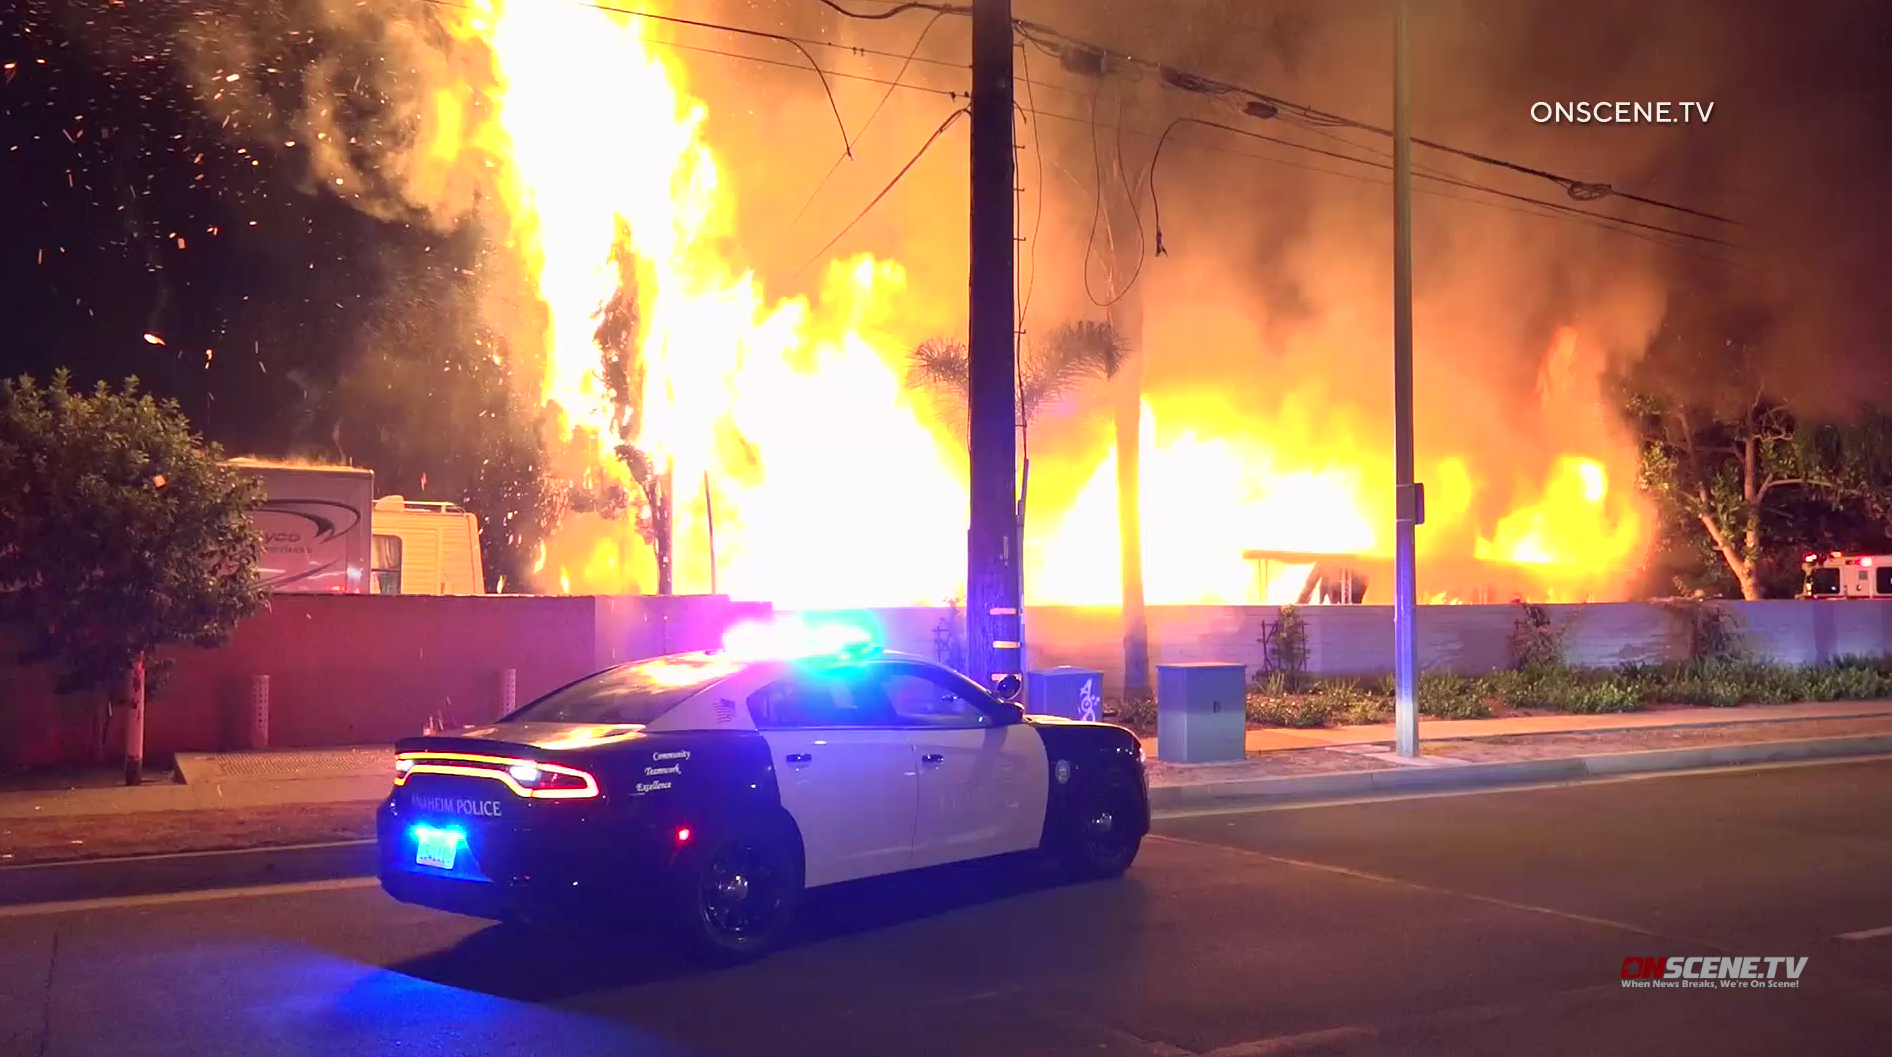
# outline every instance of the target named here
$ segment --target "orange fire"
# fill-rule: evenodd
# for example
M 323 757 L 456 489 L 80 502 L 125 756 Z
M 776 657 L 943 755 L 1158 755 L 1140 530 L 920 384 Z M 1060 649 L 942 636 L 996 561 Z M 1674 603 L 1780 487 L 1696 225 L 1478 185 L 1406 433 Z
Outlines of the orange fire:
M 739 254 L 733 193 L 704 134 L 706 109 L 687 92 L 681 67 L 640 40 L 643 20 L 567 3 L 480 2 L 456 29 L 486 42 L 497 70 L 491 94 L 510 243 L 523 255 L 548 314 L 542 398 L 561 412 L 564 434 L 592 452 L 590 470 L 637 492 L 622 463 L 593 333 L 621 278 L 613 251 L 634 255 L 643 412 L 634 442 L 675 483 L 674 590 L 706 592 L 712 579 L 708 526 L 713 507 L 715 579 L 720 592 L 793 606 L 930 604 L 963 594 L 966 518 L 964 448 L 933 419 L 931 402 L 902 388 L 904 356 L 920 335 L 902 329 L 908 277 L 900 263 L 863 256 L 832 261 L 816 297 L 771 300 Z M 1145 404 L 1140 467 L 1147 598 L 1152 603 L 1236 603 L 1292 600 L 1308 568 L 1285 568 L 1264 585 L 1243 552 L 1257 548 L 1384 557 L 1391 549 L 1390 455 L 1303 427 L 1233 417 L 1210 403 L 1168 394 Z M 1447 453 L 1424 468 L 1431 494 L 1421 554 L 1531 571 L 1543 590 L 1590 596 L 1619 590 L 1643 545 L 1643 522 L 1618 451 L 1570 451 L 1545 466 L 1543 483 L 1520 487 L 1515 509 L 1481 525 L 1476 498 L 1506 483 L 1481 477 L 1474 452 Z M 1026 546 L 1028 596 L 1035 602 L 1115 603 L 1119 588 L 1116 458 L 1107 445 L 1079 460 L 1034 462 Z M 570 518 L 535 560 L 534 573 L 566 593 L 655 589 L 653 552 L 625 523 L 583 513 Z M 1576 345 L 1570 333 L 1552 351 L 1546 377 L 1563 378 Z M 1447 602 L 1459 596 L 1435 586 L 1426 596 Z

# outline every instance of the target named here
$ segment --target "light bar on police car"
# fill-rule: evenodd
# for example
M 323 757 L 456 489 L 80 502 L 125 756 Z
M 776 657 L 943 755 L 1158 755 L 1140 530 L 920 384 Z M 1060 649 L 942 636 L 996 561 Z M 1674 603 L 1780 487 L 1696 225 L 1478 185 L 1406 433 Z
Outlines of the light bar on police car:
M 723 651 L 732 658 L 743 660 L 763 660 L 821 656 L 860 656 L 878 652 L 878 647 L 871 632 L 857 625 L 840 622 L 806 623 L 798 620 L 789 619 L 769 622 L 756 621 L 741 623 L 730 628 L 723 637 Z

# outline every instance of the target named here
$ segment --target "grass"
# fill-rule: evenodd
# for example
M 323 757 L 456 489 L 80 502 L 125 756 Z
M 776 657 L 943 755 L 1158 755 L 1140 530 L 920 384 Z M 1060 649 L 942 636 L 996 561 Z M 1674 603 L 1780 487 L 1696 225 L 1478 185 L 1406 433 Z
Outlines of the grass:
M 1505 708 L 1595 715 L 1639 711 L 1661 704 L 1725 707 L 1750 704 L 1892 699 L 1892 658 L 1848 658 L 1816 666 L 1787 666 L 1735 659 L 1597 669 L 1550 666 L 1464 677 L 1447 672 L 1422 672 L 1417 690 L 1421 715 L 1438 718 L 1486 718 Z M 1248 722 L 1261 726 L 1309 728 L 1386 722 L 1393 713 L 1393 680 L 1389 677 L 1358 679 L 1318 679 L 1291 690 L 1279 680 L 1258 682 L 1250 688 L 1247 702 Z M 1113 711 L 1115 720 L 1143 730 L 1155 728 L 1154 701 L 1131 702 Z

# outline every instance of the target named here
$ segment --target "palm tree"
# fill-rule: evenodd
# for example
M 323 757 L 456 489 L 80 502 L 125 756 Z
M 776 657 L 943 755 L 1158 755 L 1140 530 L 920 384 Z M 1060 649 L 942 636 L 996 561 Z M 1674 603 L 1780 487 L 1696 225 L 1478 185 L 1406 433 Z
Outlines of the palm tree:
M 1121 390 L 1113 401 L 1119 474 L 1119 515 L 1123 554 L 1122 573 L 1126 696 L 1149 694 L 1147 624 L 1144 612 L 1139 511 L 1139 453 L 1140 401 L 1135 388 L 1136 378 L 1125 368 L 1132 364 L 1132 346 L 1113 322 L 1073 319 L 1057 326 L 1045 341 L 1028 343 L 1020 356 L 1017 393 L 1020 416 L 1026 430 L 1059 399 L 1077 393 L 1089 382 L 1102 382 Z M 956 339 L 934 337 L 920 343 L 911 354 L 906 380 L 908 388 L 932 394 L 940 415 L 966 439 L 969 392 L 969 362 L 966 344 Z
M 1027 343 L 1018 363 L 1017 399 L 1021 418 L 1027 428 L 1057 401 L 1078 391 L 1088 381 L 1114 376 L 1123 359 L 1123 347 L 1108 324 L 1082 321 L 1062 324 L 1047 341 Z M 938 415 L 966 439 L 969 398 L 969 358 L 966 343 L 956 338 L 934 337 L 921 342 L 911 353 L 906 379 L 906 387 L 929 394 L 935 400 Z

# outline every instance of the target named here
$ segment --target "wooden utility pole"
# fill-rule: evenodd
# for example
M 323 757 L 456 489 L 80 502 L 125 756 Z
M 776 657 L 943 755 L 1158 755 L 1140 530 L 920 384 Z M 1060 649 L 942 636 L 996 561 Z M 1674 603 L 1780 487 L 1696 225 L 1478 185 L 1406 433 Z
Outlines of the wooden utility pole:
M 989 688 L 1008 675 L 1022 675 L 1017 476 L 1014 285 L 1015 254 L 1013 28 L 1011 0 L 973 0 L 970 180 L 969 401 L 969 514 L 967 597 L 968 675 Z

